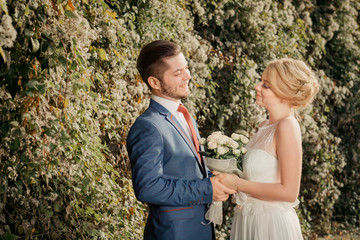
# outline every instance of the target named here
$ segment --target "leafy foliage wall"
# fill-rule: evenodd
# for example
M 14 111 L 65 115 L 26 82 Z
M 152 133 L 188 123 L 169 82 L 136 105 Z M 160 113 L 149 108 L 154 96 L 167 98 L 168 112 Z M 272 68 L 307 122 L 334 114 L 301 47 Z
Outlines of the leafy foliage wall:
M 142 82 L 135 68 L 135 60 L 142 45 L 156 39 L 168 39 L 179 43 L 188 59 L 193 78 L 191 85 L 192 93 L 186 104 L 197 118 L 203 136 L 219 129 L 227 133 L 244 130 L 251 135 L 259 122 L 266 117 L 264 111 L 255 105 L 253 88 L 269 60 L 287 56 L 304 60 L 315 70 L 322 87 L 313 106 L 298 112 L 303 132 L 304 160 L 299 212 L 305 236 L 311 239 L 320 234 L 328 233 L 335 222 L 359 225 L 359 145 L 359 74 L 360 4 L 357 0 L 333 1 L 218 0 L 214 1 L 196 0 L 0 0 L 0 107 L 1 113 L 0 132 L 0 236 L 39 239 L 58 238 L 140 239 L 147 209 L 135 199 L 132 189 L 125 143 L 126 134 L 133 121 L 147 107 L 149 91 Z M 226 222 L 216 231 L 219 237 L 226 238 L 231 220 L 231 203 L 227 202 Z

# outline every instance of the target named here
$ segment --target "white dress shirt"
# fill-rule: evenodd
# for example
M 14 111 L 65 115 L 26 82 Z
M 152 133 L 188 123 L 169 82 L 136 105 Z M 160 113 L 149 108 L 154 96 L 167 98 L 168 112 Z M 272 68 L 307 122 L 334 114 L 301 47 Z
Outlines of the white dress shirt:
M 189 139 L 192 139 L 191 135 L 192 136 L 190 128 L 183 114 L 177 110 L 180 104 L 176 102 L 170 100 L 154 95 L 152 95 L 151 98 L 155 101 L 160 104 L 172 113 L 179 122 L 188 135 Z

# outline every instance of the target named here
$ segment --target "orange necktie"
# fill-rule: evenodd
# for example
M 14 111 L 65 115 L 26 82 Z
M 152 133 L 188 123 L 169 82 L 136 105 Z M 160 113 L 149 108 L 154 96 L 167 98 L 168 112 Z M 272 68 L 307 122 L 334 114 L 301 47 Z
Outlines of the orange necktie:
M 182 113 L 183 113 L 184 117 L 188 124 L 192 135 L 192 139 L 199 157 L 200 161 L 202 160 L 202 159 L 199 153 L 199 143 L 196 134 L 194 126 L 192 122 L 191 117 L 187 109 L 181 104 L 180 104 L 178 108 L 178 111 Z

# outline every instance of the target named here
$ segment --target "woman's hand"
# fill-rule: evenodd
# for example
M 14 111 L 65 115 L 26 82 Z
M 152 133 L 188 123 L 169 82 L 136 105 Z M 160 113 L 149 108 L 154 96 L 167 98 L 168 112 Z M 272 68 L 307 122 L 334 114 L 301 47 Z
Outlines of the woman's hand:
M 212 171 L 213 175 L 221 177 L 220 178 L 220 182 L 227 187 L 236 191 L 238 191 L 238 189 L 237 187 L 239 183 L 241 180 L 237 175 L 233 174 L 223 173 L 215 171 Z

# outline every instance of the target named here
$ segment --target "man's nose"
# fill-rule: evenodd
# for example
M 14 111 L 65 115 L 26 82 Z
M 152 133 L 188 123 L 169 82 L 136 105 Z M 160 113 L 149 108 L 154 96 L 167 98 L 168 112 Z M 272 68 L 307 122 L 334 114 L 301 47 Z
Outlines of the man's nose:
M 186 70 L 184 76 L 184 80 L 190 80 L 192 78 L 189 70 Z

